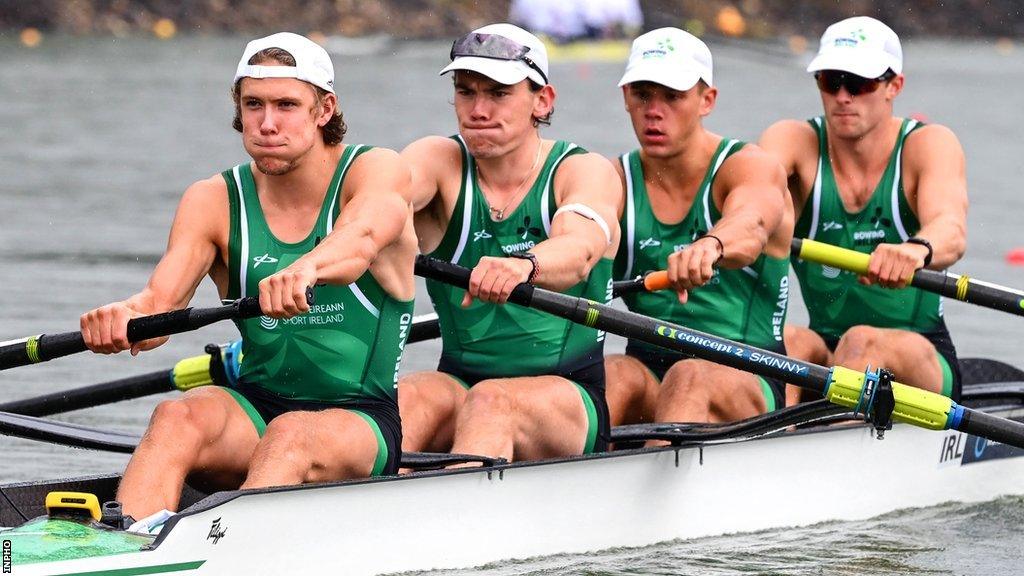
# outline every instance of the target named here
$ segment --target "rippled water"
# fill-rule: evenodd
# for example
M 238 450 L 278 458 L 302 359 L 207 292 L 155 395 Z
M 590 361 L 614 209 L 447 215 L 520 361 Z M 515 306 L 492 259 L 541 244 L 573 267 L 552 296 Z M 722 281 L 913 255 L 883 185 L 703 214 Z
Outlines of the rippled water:
M 36 50 L 21 48 L 12 37 L 0 37 L 0 309 L 0 340 L 75 329 L 81 312 L 141 289 L 163 249 L 176 202 L 187 185 L 246 159 L 230 123 L 229 81 L 245 38 L 182 38 L 175 41 L 49 38 Z M 1008 498 L 991 504 L 943 507 L 896 514 L 873 520 L 665 544 L 647 548 L 510 563 L 482 571 L 491 574 L 1018 574 L 1024 501 Z M 970 250 L 958 270 L 1005 285 L 1024 286 L 1024 269 L 1004 264 L 1003 254 L 1020 244 L 1024 144 L 1017 89 L 1024 87 L 1024 59 L 1019 51 L 1002 54 L 987 43 L 909 42 L 906 47 L 907 89 L 897 101 L 897 114 L 923 113 L 957 132 L 967 153 L 971 196 Z M 347 141 L 400 148 L 416 137 L 454 132 L 449 79 L 436 77 L 448 51 L 443 42 L 398 44 L 393 53 L 356 57 L 335 56 L 341 102 L 350 130 Z M 809 56 L 788 57 L 774 47 L 712 45 L 721 95 L 707 126 L 721 134 L 752 140 L 774 119 L 815 115 L 820 107 L 812 83 L 801 70 Z M 617 88 L 621 63 L 555 63 L 551 74 L 559 94 L 554 124 L 545 135 L 571 140 L 611 156 L 635 147 Z M 168 367 L 180 358 L 201 354 L 203 343 L 229 341 L 238 334 L 227 324 L 176 337 L 166 346 L 137 358 L 82 355 L 0 373 L 0 402 Z M 127 458 L 0 437 L 0 483 L 120 470 Z M 1019 357 L 1019 319 L 953 302 L 947 304 L 947 319 L 962 356 L 986 356 L 1014 363 Z M 159 396 L 59 416 L 68 421 L 139 433 Z M 416 345 L 406 357 L 404 371 L 434 367 L 439 349 L 434 342 Z M 203 282 L 194 303 L 209 306 L 218 302 L 211 283 Z M 791 317 L 797 323 L 807 318 L 797 297 Z M 429 302 L 421 291 L 417 312 L 429 311 Z

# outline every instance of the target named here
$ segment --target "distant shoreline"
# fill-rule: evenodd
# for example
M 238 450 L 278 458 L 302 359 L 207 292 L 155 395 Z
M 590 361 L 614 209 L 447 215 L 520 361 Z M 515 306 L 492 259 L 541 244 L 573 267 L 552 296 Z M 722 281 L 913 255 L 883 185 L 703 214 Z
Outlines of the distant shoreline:
M 18 0 L 0 0 L 0 35 L 30 35 L 60 34 L 129 37 L 152 35 L 163 39 L 182 35 L 252 35 L 285 29 L 313 36 L 362 37 L 388 33 L 400 40 L 448 38 L 483 24 L 507 19 L 509 0 L 399 0 L 311 2 L 304 0 L 277 0 L 272 3 L 243 4 L 240 0 L 181 0 L 171 3 L 154 0 L 57 0 L 29 3 Z M 818 0 L 641 0 L 646 29 L 672 25 L 696 32 L 755 39 L 800 37 L 816 39 L 828 24 L 851 15 L 872 15 L 886 22 L 903 37 L 1024 39 L 1024 7 L 1019 0 L 987 0 L 984 4 L 968 1 L 949 3 L 937 9 L 933 0 L 904 0 L 900 2 L 851 0 L 828 5 Z

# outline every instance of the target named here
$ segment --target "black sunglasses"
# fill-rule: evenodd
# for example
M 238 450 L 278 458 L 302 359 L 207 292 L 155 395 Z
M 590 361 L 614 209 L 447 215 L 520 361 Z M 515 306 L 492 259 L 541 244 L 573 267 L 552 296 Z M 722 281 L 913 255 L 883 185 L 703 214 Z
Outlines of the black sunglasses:
M 549 83 L 548 78 L 541 68 L 527 55 L 531 48 L 499 35 L 476 33 L 471 33 L 453 42 L 449 58 L 453 60 L 458 57 L 478 57 L 509 61 L 522 61 L 529 67 L 539 73 L 545 84 Z
M 831 95 L 837 94 L 842 87 L 852 96 L 856 96 L 875 92 L 881 84 L 887 82 L 897 75 L 891 70 L 887 70 L 883 75 L 876 78 L 867 78 L 846 72 L 834 70 L 821 70 L 814 73 L 819 90 Z

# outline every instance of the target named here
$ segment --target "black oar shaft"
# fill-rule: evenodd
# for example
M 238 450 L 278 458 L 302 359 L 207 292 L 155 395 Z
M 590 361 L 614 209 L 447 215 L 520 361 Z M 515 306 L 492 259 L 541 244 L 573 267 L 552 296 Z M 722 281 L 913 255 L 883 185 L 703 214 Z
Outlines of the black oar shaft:
M 127 333 L 129 341 L 133 342 L 190 331 L 226 319 L 249 318 L 261 315 L 258 298 L 253 295 L 220 307 L 206 308 L 187 308 L 133 319 L 128 322 Z M 4 369 L 41 362 L 87 350 L 84 339 L 79 331 L 33 337 L 3 345 L 0 349 L 0 369 Z
M 866 374 L 838 366 L 832 369 L 805 362 L 623 310 L 619 310 L 587 300 L 521 284 L 511 294 L 509 302 L 541 310 L 578 323 L 768 377 L 776 378 L 823 394 L 834 403 L 871 413 L 870 400 L 865 408 L 861 403 L 865 398 Z M 1024 449 L 1024 424 L 996 417 L 957 405 L 947 397 L 893 382 L 895 405 L 892 414 L 894 420 L 936 430 L 952 429 L 1002 441 Z M 462 267 L 419 255 L 416 264 L 416 274 L 464 288 L 469 286 L 471 271 Z
M 46 394 L 0 404 L 0 411 L 32 416 L 45 416 L 171 391 L 175 389 L 172 372 L 168 370 L 162 370 L 103 383 Z

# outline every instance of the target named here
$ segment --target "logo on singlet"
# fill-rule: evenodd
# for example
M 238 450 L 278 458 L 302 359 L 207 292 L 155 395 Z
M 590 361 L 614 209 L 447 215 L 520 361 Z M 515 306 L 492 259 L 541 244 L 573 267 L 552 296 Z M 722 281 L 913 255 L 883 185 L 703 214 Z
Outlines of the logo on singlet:
M 841 271 L 839 268 L 823 265 L 822 268 L 822 275 L 827 278 L 831 279 L 835 279 L 840 275 Z
M 265 316 L 260 316 L 260 326 L 267 330 L 272 330 L 277 328 L 279 322 L 278 319 Z
M 489 239 L 494 237 L 485 230 L 474 232 L 474 236 L 473 241 L 474 243 L 482 239 Z
M 261 264 L 270 264 L 277 263 L 278 259 L 273 257 L 268 254 L 270 253 L 266 253 L 261 256 L 255 256 L 253 259 L 254 264 L 253 267 L 255 269 Z
M 649 247 L 656 247 L 661 245 L 661 242 L 653 237 L 649 237 L 639 242 L 638 247 L 641 250 L 645 249 Z
M 839 230 L 843 229 L 843 225 L 841 223 L 834 221 L 831 221 L 823 223 L 822 228 L 822 232 L 827 232 L 833 230 Z

